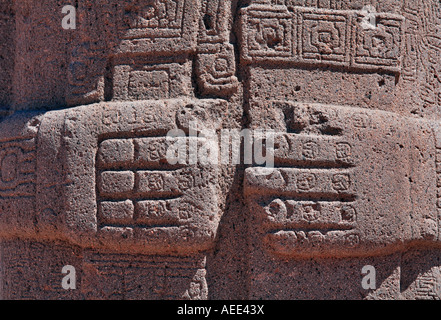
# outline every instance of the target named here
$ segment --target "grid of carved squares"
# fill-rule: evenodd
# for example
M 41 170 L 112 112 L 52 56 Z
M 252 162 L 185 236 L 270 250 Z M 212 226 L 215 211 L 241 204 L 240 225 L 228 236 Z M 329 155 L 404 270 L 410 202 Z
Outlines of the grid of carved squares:
M 198 183 L 197 174 L 198 168 L 184 168 L 178 165 L 174 166 L 169 165 L 166 158 L 167 142 L 165 137 L 151 138 L 119 139 L 111 139 L 101 142 L 98 154 L 97 188 L 99 197 L 98 206 L 98 216 L 100 224 L 110 226 L 125 226 L 154 227 L 164 225 L 181 225 L 194 215 L 200 213 L 197 207 L 185 198 Z
M 306 64 L 318 64 L 333 65 L 363 69 L 382 69 L 394 72 L 400 72 L 403 47 L 403 34 L 404 18 L 400 15 L 385 13 L 377 13 L 374 20 L 359 11 L 318 9 L 314 8 L 294 7 L 291 12 L 286 6 L 271 5 L 253 5 L 244 9 L 242 15 L 242 60 L 249 63 L 272 60 Z

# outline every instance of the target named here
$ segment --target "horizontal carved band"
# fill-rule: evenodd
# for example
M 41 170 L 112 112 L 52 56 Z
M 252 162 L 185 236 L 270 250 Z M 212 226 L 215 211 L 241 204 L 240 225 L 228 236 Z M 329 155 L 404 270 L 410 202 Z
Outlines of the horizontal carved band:
M 391 72 L 401 72 L 401 64 L 404 41 L 404 17 L 395 14 L 383 13 L 373 13 L 369 15 L 360 11 L 344 10 L 333 10 L 299 7 L 295 7 L 290 11 L 287 7 L 278 5 L 252 5 L 242 10 L 241 29 L 242 38 L 241 53 L 242 60 L 246 63 L 273 62 L 280 62 L 313 65 L 326 65 L 369 70 L 383 70 Z

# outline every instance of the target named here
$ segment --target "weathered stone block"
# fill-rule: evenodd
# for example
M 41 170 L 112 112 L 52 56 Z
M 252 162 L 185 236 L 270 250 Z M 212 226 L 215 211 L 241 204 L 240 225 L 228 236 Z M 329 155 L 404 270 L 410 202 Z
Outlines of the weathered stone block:
M 245 0 L 79 0 L 74 3 L 76 29 L 65 30 L 61 25 L 65 3 L 59 0 L 4 0 L 0 7 L 0 299 L 431 299 L 440 299 L 441 197 L 441 40 L 441 3 L 435 0 Z M 61 285 L 63 266 L 77 268 L 77 290 L 65 291 Z M 368 290 L 362 286 L 363 270 L 368 264 L 376 269 L 376 287 Z M 233 135 L 243 138 L 233 143 Z M 272 129 L 272 136 L 261 137 Z

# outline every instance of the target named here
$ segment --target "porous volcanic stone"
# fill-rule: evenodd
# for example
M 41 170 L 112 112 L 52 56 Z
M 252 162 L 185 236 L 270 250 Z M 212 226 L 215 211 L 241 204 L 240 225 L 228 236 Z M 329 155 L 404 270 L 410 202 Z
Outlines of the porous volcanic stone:
M 441 299 L 441 4 L 438 0 L 86 0 L 70 1 L 53 0 L 3 0 L 0 9 L 0 299 Z M 225 139 L 224 133 L 265 132 L 273 132 L 263 140 L 267 156 L 274 156 L 273 168 L 256 161 L 215 161 L 225 154 L 234 160 L 234 142 Z M 74 5 L 76 29 L 63 29 L 63 7 Z M 63 288 L 64 266 L 75 267 L 76 289 Z M 171 163 L 169 153 L 179 140 L 184 149 L 184 162 Z M 375 288 L 363 288 L 366 266 L 375 267 Z M 214 157 L 209 161 L 190 161 L 205 151 Z M 181 134 L 180 138 L 169 138 L 172 132 Z M 241 151 L 248 150 L 245 136 Z M 258 139 L 254 139 L 254 151 L 258 149 Z M 219 145 L 227 141 L 227 151 Z

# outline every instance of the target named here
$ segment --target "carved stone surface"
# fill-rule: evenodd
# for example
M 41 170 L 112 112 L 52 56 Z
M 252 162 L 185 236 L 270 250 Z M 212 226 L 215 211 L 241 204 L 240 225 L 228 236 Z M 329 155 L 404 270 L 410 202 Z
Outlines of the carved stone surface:
M 0 251 L 0 299 L 436 299 L 441 299 L 441 71 L 441 3 L 435 0 L 365 1 L 329 0 L 79 0 L 74 2 L 76 29 L 62 29 L 63 0 L 5 1 L 0 4 Z M 76 271 L 76 290 L 63 289 L 63 267 L 72 265 Z M 363 288 L 363 269 L 372 265 L 376 271 L 376 288 Z M 224 161 L 223 154 L 235 158 L 233 132 L 243 136 L 239 163 Z M 266 159 L 273 157 L 273 166 L 258 162 L 259 143 L 264 147 Z M 184 161 L 170 161 L 170 149 L 182 156 Z M 247 151 L 255 156 L 249 163 Z M 246 140 L 251 131 L 255 140 Z M 206 162 L 201 155 L 211 155 Z
M 284 127 L 288 133 L 277 135 L 274 154 L 276 169 L 258 168 L 247 168 L 245 175 L 245 193 L 259 224 L 268 232 L 262 239 L 270 251 L 286 255 L 314 257 L 319 256 L 341 256 L 368 255 L 381 251 L 393 251 L 410 241 L 437 241 L 439 236 L 437 207 L 434 202 L 437 197 L 436 162 L 430 155 L 436 154 L 437 136 L 429 124 L 415 119 L 409 123 L 393 114 L 382 112 L 374 112 L 353 108 L 283 102 L 271 102 L 263 107 L 274 114 L 283 113 L 286 120 L 277 124 Z M 261 119 L 259 112 L 262 106 L 257 103 L 252 110 L 252 118 Z

